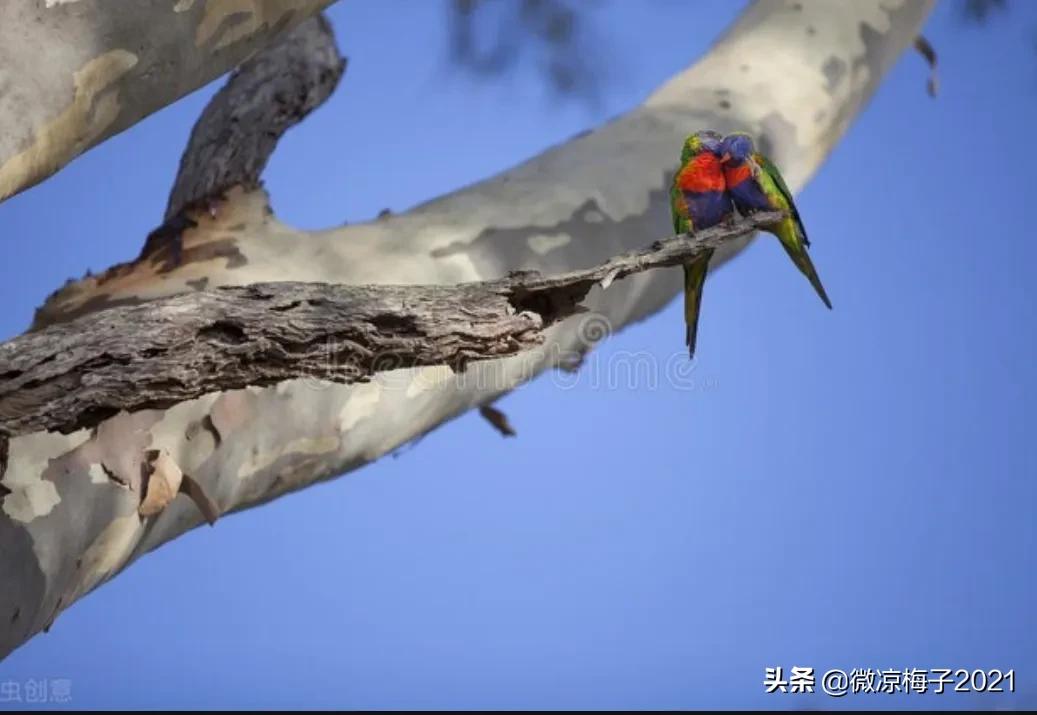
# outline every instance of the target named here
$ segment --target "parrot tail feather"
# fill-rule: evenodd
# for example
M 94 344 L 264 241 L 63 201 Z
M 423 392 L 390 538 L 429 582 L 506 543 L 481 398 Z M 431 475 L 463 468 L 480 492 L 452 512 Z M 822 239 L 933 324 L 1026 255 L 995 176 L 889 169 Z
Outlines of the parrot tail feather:
M 686 328 L 685 341 L 689 351 L 689 359 L 694 357 L 697 339 L 697 333 L 703 286 L 709 262 L 714 250 L 709 250 L 696 260 L 683 266 L 684 272 L 684 309 Z
M 790 258 L 803 275 L 807 278 L 818 295 L 828 309 L 832 310 L 832 304 L 824 288 L 806 249 L 805 234 L 801 232 L 793 221 L 787 220 L 781 223 L 771 231 L 778 237 L 782 246 Z

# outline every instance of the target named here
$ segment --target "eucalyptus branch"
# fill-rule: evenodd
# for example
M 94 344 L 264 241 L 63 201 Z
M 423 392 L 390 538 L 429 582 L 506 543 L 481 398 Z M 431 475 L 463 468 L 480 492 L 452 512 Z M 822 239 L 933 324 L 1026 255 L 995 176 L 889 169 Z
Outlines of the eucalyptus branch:
M 351 285 L 284 282 L 225 287 L 172 296 L 138 305 L 110 308 L 18 337 L 0 346 L 0 432 L 9 436 L 56 430 L 66 433 L 95 425 L 121 411 L 164 408 L 212 392 L 273 384 L 310 375 L 342 384 L 363 381 L 383 370 L 446 364 L 460 371 L 468 361 L 510 356 L 543 343 L 546 328 L 585 309 L 581 304 L 595 284 L 607 289 L 612 282 L 646 270 L 678 265 L 748 234 L 782 215 L 768 212 L 703 231 L 694 237 L 676 236 L 654 242 L 650 247 L 613 257 L 595 267 L 546 277 L 535 271 L 513 272 L 500 279 L 449 286 Z

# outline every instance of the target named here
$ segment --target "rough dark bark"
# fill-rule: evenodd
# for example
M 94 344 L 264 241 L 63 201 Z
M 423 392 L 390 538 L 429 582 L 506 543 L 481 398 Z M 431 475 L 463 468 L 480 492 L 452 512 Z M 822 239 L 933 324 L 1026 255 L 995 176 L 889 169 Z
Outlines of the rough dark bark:
M 166 209 L 166 219 L 172 218 L 188 206 L 217 195 L 234 185 L 255 185 L 282 135 L 328 98 L 335 89 L 346 67 L 346 60 L 339 54 L 331 24 L 320 14 L 304 21 L 273 44 L 239 67 L 210 102 L 195 125 L 181 161 L 177 177 Z
M 545 277 L 534 271 L 516 272 L 497 280 L 448 286 L 354 286 L 288 282 L 229 287 L 180 295 L 133 306 L 110 308 L 0 344 L 0 432 L 10 437 L 44 430 L 68 433 L 97 424 L 119 412 L 166 408 L 211 392 L 270 385 L 293 378 L 312 377 L 349 384 L 385 370 L 447 364 L 460 371 L 468 361 L 509 356 L 542 343 L 544 329 L 576 313 L 594 285 L 606 288 L 615 280 L 653 268 L 675 266 L 756 230 L 782 215 L 769 212 L 701 232 L 695 239 L 679 236 L 657 241 L 645 249 L 617 256 L 593 268 Z
M 232 186 L 254 187 L 282 135 L 325 101 L 334 91 L 345 70 L 347 60 L 340 55 L 330 22 L 321 14 L 305 21 L 235 70 L 224 87 L 214 96 L 195 125 L 183 155 L 167 206 L 164 222 L 149 235 L 140 256 L 151 256 L 164 247 L 171 246 L 172 268 L 181 261 L 181 233 L 196 224 L 186 214 L 200 207 L 210 207 Z

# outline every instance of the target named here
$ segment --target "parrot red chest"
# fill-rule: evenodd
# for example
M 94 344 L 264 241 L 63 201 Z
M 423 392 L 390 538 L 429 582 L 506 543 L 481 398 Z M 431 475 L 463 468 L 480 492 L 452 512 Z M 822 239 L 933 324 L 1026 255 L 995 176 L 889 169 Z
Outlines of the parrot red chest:
M 702 152 L 684 166 L 678 177 L 678 186 L 683 191 L 695 193 L 701 193 L 725 190 L 725 185 L 723 169 L 718 158 L 711 152 Z
M 752 177 L 752 170 L 747 162 L 735 167 L 729 166 L 724 168 L 724 175 L 726 186 L 731 189 Z

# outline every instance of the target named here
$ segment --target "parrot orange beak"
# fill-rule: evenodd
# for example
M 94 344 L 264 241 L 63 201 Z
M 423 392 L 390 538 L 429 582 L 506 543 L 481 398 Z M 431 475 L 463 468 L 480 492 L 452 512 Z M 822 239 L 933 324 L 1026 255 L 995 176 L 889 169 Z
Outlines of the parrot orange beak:
M 731 160 L 731 156 L 730 153 L 726 152 L 721 156 L 720 161 L 720 163 L 723 164 L 727 163 Z

